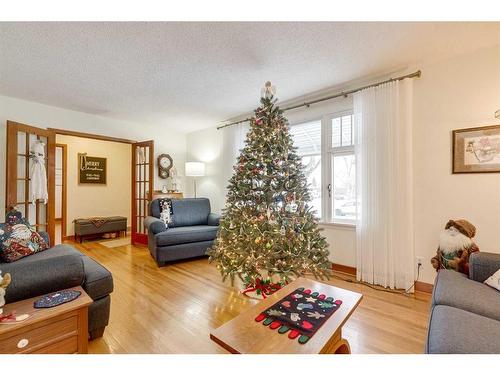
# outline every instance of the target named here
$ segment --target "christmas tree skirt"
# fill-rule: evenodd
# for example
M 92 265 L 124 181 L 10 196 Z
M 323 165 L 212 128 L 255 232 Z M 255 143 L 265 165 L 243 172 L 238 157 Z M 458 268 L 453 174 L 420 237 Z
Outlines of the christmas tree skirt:
M 342 301 L 311 291 L 302 287 L 297 289 L 258 315 L 255 319 L 256 322 L 261 322 L 272 329 L 277 330 L 281 334 L 288 333 L 288 338 L 293 339 L 299 337 L 299 343 L 304 344 L 311 338 L 326 321 L 341 305 Z

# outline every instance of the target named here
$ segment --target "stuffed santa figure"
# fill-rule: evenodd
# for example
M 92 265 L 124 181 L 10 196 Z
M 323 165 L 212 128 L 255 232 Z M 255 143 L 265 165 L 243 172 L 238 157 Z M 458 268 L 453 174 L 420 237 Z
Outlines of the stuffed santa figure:
M 469 271 L 469 257 L 471 253 L 479 251 L 479 249 L 473 240 L 476 232 L 476 227 L 466 220 L 449 220 L 440 236 L 439 245 L 436 256 L 431 259 L 431 263 L 436 270 L 443 269 L 451 269 L 468 275 Z

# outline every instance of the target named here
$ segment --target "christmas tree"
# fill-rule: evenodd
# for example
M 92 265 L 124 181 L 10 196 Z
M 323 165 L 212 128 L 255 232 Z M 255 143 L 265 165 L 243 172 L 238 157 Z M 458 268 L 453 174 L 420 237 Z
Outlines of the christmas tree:
M 328 259 L 327 243 L 320 233 L 315 212 L 309 203 L 310 197 L 303 166 L 294 146 L 288 127 L 288 122 L 277 105 L 269 81 L 259 107 L 250 121 L 250 129 L 246 137 L 245 144 L 234 168 L 235 172 L 230 180 L 225 208 L 221 220 L 217 238 L 208 253 L 211 261 L 215 261 L 224 281 L 229 276 L 233 282 L 236 275 L 248 286 L 260 285 L 271 280 L 285 283 L 296 277 L 309 273 L 320 279 L 328 276 L 331 265 Z

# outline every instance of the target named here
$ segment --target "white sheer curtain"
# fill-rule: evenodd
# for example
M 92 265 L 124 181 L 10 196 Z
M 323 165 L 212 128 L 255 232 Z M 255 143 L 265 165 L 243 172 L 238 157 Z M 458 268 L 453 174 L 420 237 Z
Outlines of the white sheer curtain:
M 222 177 L 224 185 L 223 190 L 224 197 L 221 201 L 225 202 L 225 200 L 227 189 L 226 189 L 229 184 L 229 180 L 232 176 L 234 172 L 233 168 L 236 163 L 236 159 L 239 155 L 241 150 L 244 146 L 244 142 L 246 138 L 246 135 L 249 129 L 249 123 L 242 123 L 234 125 L 222 129 L 223 142 L 222 159 Z
M 356 129 L 356 147 L 357 179 L 359 206 L 357 229 L 357 279 L 391 288 L 409 288 L 414 280 L 413 217 L 412 112 L 413 80 L 406 79 L 363 90 L 354 94 L 354 118 Z

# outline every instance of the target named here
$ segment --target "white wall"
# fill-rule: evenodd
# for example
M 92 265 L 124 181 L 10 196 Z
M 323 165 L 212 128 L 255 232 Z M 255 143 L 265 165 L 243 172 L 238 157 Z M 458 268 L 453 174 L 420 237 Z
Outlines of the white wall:
M 414 105 L 414 127 L 415 241 L 415 255 L 425 258 L 420 280 L 432 284 L 436 273 L 428 261 L 436 252 L 439 235 L 449 218 L 466 218 L 478 227 L 476 240 L 482 251 L 500 252 L 500 235 L 498 229 L 498 213 L 500 209 L 500 173 L 451 175 L 451 131 L 455 129 L 496 124 L 500 124 L 500 120 L 494 118 L 493 113 L 500 108 L 500 47 L 493 47 L 441 61 L 429 63 L 419 62 L 415 67 L 422 70 L 422 77 L 415 80 Z M 200 191 L 212 200 L 213 206 L 219 208 L 223 206 L 226 182 L 221 180 L 220 169 L 222 146 L 222 137 L 215 128 L 191 133 L 187 137 L 187 159 L 203 161 L 203 155 L 216 155 L 208 165 L 210 175 L 200 180 Z M 355 245 L 355 229 L 325 224 L 323 233 L 330 245 L 330 261 L 350 266 L 356 266 Z M 352 108 L 352 98 L 327 102 L 304 109 L 290 111 L 285 114 L 291 123 L 317 118 L 324 114 Z
M 494 112 L 500 108 L 500 46 L 481 50 L 427 66 L 421 66 L 422 78 L 415 80 L 414 108 L 415 226 L 415 255 L 422 255 L 425 259 L 421 281 L 432 283 L 436 273 L 428 261 L 435 253 L 439 235 L 449 218 L 465 218 L 477 227 L 476 242 L 482 251 L 500 252 L 499 214 L 500 210 L 500 173 L 476 174 L 452 174 L 451 131 L 455 129 L 500 124 L 500 120 L 494 118 Z
M 171 155 L 180 174 L 184 175 L 184 166 L 186 150 L 186 135 L 177 131 L 163 130 L 161 126 L 155 126 L 123 121 L 45 105 L 4 96 L 0 96 L 0 165 L 5 166 L 6 121 L 11 120 L 42 128 L 57 128 L 110 136 L 139 141 L 154 139 L 155 143 L 155 156 L 166 152 Z M 4 218 L 5 198 L 5 168 L 1 167 L 0 172 L 0 218 Z M 159 178 L 155 167 L 155 189 L 160 189 L 167 181 Z
M 208 197 L 210 200 L 212 211 L 219 213 L 224 206 L 226 186 L 229 184 L 223 179 L 221 167 L 222 163 L 222 149 L 223 145 L 221 132 L 215 128 L 211 128 L 187 134 L 187 161 L 200 161 L 205 162 L 206 168 L 206 176 L 197 178 L 197 197 Z M 188 198 L 193 196 L 193 177 L 186 177 L 186 185 L 184 190 Z

